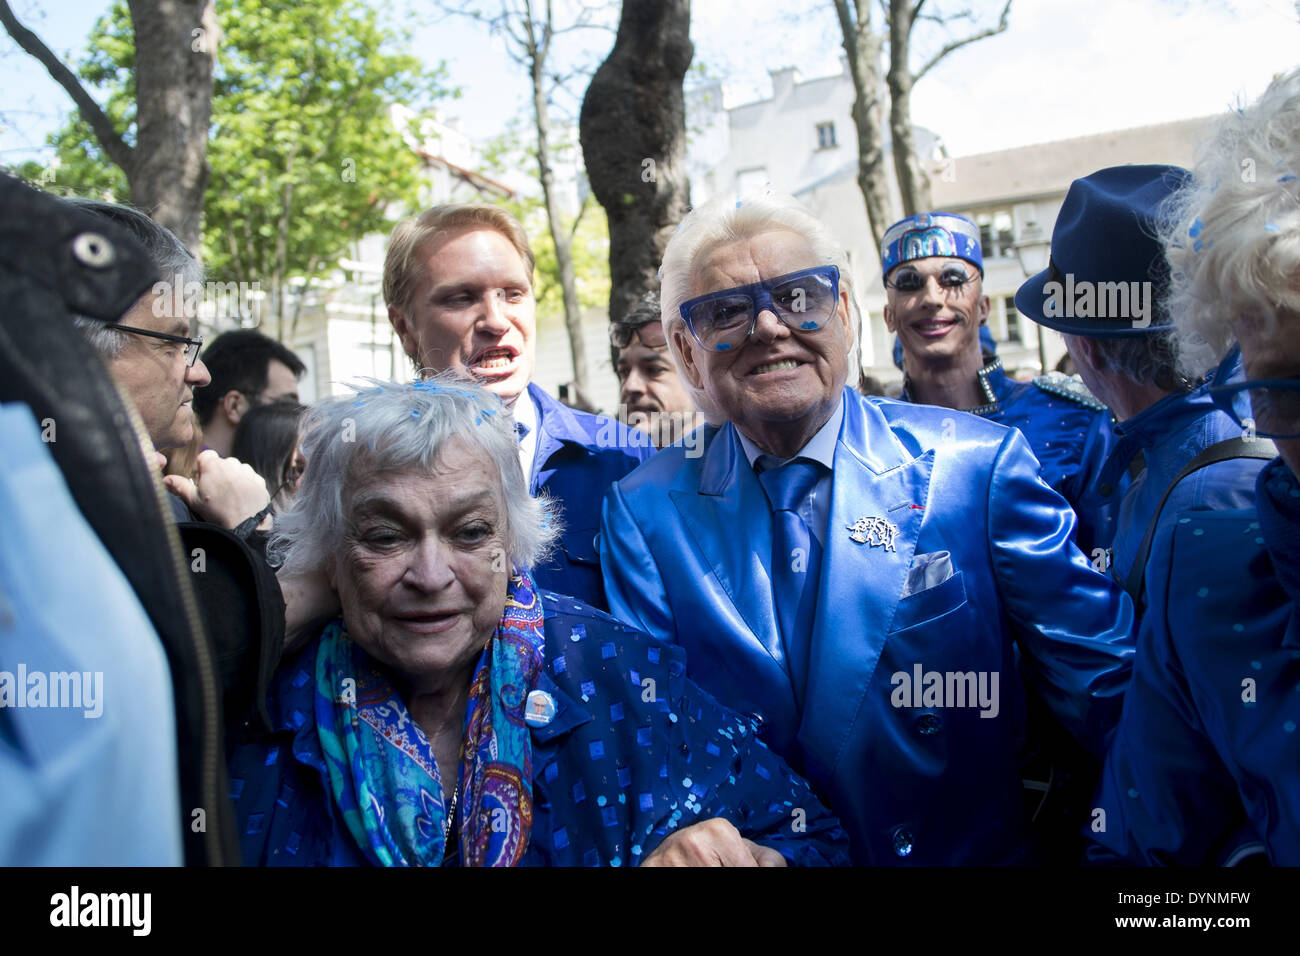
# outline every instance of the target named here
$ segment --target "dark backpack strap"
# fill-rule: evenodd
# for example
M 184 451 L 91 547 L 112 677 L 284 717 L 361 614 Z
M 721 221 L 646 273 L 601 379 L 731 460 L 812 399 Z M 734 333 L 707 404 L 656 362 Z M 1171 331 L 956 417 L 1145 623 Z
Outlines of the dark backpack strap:
M 1270 460 L 1278 455 L 1274 443 L 1266 439 L 1236 437 L 1218 442 L 1202 450 L 1178 473 L 1166 489 L 1148 525 L 1124 586 L 1137 607 L 1141 609 L 1146 565 L 1162 511 L 1171 493 L 1183 479 L 1202 468 L 1228 460 L 1250 458 L 1264 460 Z

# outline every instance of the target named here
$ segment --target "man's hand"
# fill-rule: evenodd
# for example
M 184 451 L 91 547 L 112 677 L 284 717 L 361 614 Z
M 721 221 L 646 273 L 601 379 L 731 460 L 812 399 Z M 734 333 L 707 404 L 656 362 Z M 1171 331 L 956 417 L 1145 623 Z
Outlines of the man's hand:
M 301 647 L 319 632 L 321 624 L 338 615 L 340 608 L 339 595 L 330 584 L 327 574 L 322 569 L 315 572 L 292 574 L 282 569 L 277 574 L 286 609 L 285 652 Z
M 728 821 L 719 816 L 672 832 L 639 866 L 762 867 L 783 867 L 787 865 L 785 858 L 778 852 L 743 838 L 738 830 Z
M 163 480 L 168 490 L 183 501 L 200 519 L 231 529 L 264 509 L 270 500 L 264 480 L 252 467 L 233 458 L 223 458 L 214 451 L 205 449 L 197 458 L 196 480 L 174 475 L 165 476 Z M 269 527 L 270 515 L 263 524 Z

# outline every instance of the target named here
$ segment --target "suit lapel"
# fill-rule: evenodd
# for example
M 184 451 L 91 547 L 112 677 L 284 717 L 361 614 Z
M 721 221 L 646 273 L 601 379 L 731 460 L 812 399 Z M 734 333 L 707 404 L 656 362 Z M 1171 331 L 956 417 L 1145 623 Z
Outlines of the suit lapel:
M 846 410 L 834 461 L 831 504 L 810 654 L 808 689 L 799 737 L 811 773 L 821 776 L 832 774 L 857 722 L 863 697 L 868 691 L 910 568 L 925 511 L 934 457 L 932 449 L 915 458 L 894 437 L 885 418 L 869 403 L 846 391 Z M 884 518 L 898 530 L 892 546 L 863 544 L 850 537 L 850 527 L 861 518 Z
M 772 528 L 770 507 L 742 449 L 733 425 L 728 424 L 719 430 L 708 447 L 702 465 L 699 490 L 670 493 L 684 524 L 749 631 L 749 637 L 785 670 L 785 657 L 776 619 L 770 568 Z

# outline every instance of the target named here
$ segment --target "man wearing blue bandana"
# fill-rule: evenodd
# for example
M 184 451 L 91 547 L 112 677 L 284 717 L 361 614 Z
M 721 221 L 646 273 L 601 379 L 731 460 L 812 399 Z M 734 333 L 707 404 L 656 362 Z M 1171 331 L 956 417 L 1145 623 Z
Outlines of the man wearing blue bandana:
M 1038 859 L 1025 811 L 1020 766 L 1029 698 L 1042 699 L 1077 738 L 1099 754 L 1117 719 L 1132 652 L 1132 608 L 1127 596 L 1072 545 L 1074 519 L 1066 502 L 1039 478 L 1039 465 L 1020 432 L 958 412 L 862 396 L 846 386 L 852 345 L 851 293 L 844 249 L 793 198 L 767 195 L 737 203 L 716 199 L 693 211 L 667 245 L 662 272 L 663 321 L 678 372 L 709 421 L 693 455 L 680 445 L 667 448 L 610 488 L 602 520 L 602 567 L 613 614 L 642 631 L 686 649 L 689 677 L 730 707 L 751 715 L 763 741 L 803 774 L 848 829 L 858 864 L 1001 864 Z
M 905 361 L 903 400 L 965 411 L 1021 430 L 1042 467 L 1042 478 L 1074 507 L 1080 518 L 1077 542 L 1086 553 L 1109 542 L 1110 509 L 1083 507 L 1092 478 L 1090 464 L 1100 462 L 1110 437 L 1105 408 L 1077 380 L 1053 371 L 1025 384 L 1007 377 L 1000 358 L 983 355 L 980 338 L 990 310 L 989 298 L 982 293 L 983 264 L 978 227 L 967 218 L 942 211 L 910 216 L 887 229 L 882 244 L 882 274 L 888 298 L 883 315 L 889 330 L 897 335 Z

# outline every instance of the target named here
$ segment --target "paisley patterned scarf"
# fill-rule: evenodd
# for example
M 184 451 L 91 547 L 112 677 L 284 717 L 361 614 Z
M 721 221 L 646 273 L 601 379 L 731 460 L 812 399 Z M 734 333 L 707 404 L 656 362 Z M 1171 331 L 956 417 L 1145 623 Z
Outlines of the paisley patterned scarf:
M 334 800 L 353 838 L 371 863 L 386 866 L 438 866 L 443 862 L 448 799 L 429 740 L 412 719 L 384 669 L 347 637 L 342 621 L 334 621 L 322 632 L 316 657 L 315 720 Z M 533 816 L 531 739 L 523 716 L 527 695 L 537 682 L 544 660 L 543 608 L 528 572 L 516 572 L 509 581 L 504 614 L 482 653 L 472 679 L 459 769 L 461 792 L 459 856 L 465 866 L 509 866 L 517 864 L 527 849 Z

